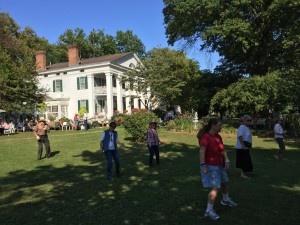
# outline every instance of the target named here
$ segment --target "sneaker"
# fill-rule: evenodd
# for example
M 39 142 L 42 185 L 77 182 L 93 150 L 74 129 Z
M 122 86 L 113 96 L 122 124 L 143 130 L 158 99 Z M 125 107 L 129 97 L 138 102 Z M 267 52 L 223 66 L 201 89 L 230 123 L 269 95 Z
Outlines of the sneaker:
M 276 155 L 274 155 L 274 157 L 276 160 L 280 160 L 278 156 Z
M 240 177 L 243 178 L 250 179 L 250 177 L 244 174 L 241 174 Z
M 219 219 L 219 215 L 213 210 L 209 211 L 206 211 L 204 214 L 204 216 L 209 218 L 213 220 L 218 220 Z
M 230 199 L 226 200 L 228 201 L 222 200 L 221 203 L 222 205 L 226 205 L 230 207 L 236 207 L 237 205 L 238 204 L 234 202 Z

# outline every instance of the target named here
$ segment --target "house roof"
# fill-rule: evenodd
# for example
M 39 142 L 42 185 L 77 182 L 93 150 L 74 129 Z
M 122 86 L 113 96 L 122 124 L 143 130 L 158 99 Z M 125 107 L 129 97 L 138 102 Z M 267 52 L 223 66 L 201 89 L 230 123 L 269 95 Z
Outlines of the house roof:
M 109 62 L 113 63 L 113 62 L 118 60 L 129 55 L 130 55 L 134 54 L 132 52 L 128 52 L 126 53 L 122 53 L 107 55 L 102 56 L 93 58 L 85 59 L 81 59 L 79 63 L 79 65 L 85 65 L 99 63 L 105 62 Z M 65 63 L 58 63 L 50 65 L 49 64 L 46 68 L 47 71 L 52 70 L 67 68 L 69 68 L 69 63 L 67 62 L 63 62 Z

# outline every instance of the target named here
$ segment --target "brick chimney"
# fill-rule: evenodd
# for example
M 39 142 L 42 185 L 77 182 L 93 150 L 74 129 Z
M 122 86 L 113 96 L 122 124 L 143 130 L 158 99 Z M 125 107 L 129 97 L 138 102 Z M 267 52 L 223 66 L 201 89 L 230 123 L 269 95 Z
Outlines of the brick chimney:
M 36 70 L 41 71 L 46 70 L 46 52 L 44 51 L 39 51 L 37 52 L 36 53 Z
M 68 54 L 69 66 L 75 66 L 79 64 L 78 48 L 77 45 L 72 45 L 68 47 Z

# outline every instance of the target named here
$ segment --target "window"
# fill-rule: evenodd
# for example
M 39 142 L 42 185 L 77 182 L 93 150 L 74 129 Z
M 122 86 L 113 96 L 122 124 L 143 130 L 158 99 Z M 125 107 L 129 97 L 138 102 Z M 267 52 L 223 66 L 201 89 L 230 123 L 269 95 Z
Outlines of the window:
M 48 113 L 48 118 L 49 120 L 51 116 L 54 120 L 58 118 L 58 105 L 54 105 L 56 106 L 47 106 L 46 113 L 47 115 Z
M 116 78 L 113 74 L 112 79 L 113 87 L 116 87 Z
M 95 77 L 94 80 L 94 85 L 95 87 L 106 86 L 106 79 L 104 78 L 99 77 Z
M 99 99 L 98 98 L 96 105 L 96 112 L 100 113 L 105 112 L 106 107 L 105 102 L 105 100 Z
M 89 111 L 88 100 L 78 100 L 78 111 L 80 111 L 80 109 L 84 107 L 85 109 L 86 107 L 87 113 Z
M 62 92 L 63 90 L 62 84 L 62 80 L 53 80 L 53 92 Z
M 61 117 L 65 117 L 68 118 L 68 106 L 66 105 L 61 105 Z
M 87 78 L 86 76 L 84 77 L 78 77 L 77 80 L 77 90 L 89 89 L 88 88 Z

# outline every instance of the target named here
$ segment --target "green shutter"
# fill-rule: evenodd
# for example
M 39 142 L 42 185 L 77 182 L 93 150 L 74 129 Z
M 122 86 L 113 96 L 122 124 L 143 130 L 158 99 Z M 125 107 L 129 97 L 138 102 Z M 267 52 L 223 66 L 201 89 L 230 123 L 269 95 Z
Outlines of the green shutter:
M 63 92 L 63 85 L 62 87 L 63 83 L 62 85 L 62 80 L 60 80 L 60 91 Z
M 53 80 L 53 92 L 55 92 L 55 80 Z
M 80 89 L 79 77 L 77 77 L 77 90 L 81 90 Z
M 87 75 L 85 78 L 85 89 L 89 89 L 88 88 Z
M 86 109 L 88 113 L 89 111 L 89 107 L 88 100 L 86 100 Z
M 80 110 L 80 100 L 78 100 L 78 113 Z

